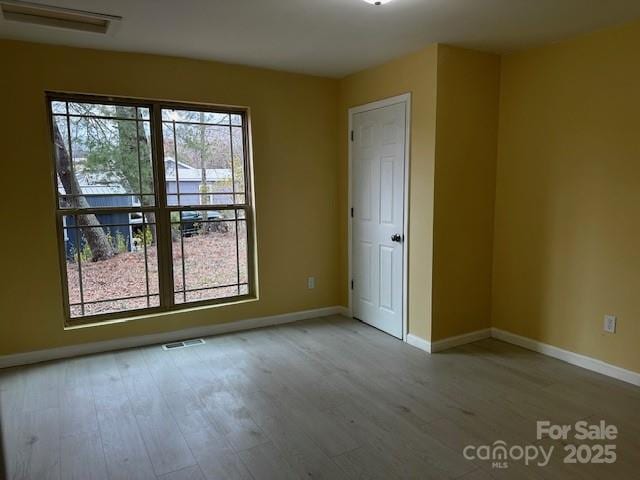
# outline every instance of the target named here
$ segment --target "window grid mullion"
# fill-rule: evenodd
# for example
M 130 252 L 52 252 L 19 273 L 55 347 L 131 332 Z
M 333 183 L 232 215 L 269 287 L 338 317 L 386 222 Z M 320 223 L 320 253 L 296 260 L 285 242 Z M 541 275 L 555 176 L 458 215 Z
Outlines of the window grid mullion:
M 148 259 L 147 248 L 147 230 L 146 217 L 143 213 L 142 218 L 142 240 L 144 252 L 145 270 L 145 276 L 147 300 L 147 307 L 150 307 L 150 303 L 149 278 Z M 156 262 L 160 261 L 156 257 Z M 157 246 L 156 251 L 157 253 Z
M 230 120 L 229 125 L 229 139 L 231 162 L 231 172 L 232 176 L 231 181 L 232 187 L 233 203 L 235 204 L 237 200 L 236 196 L 235 179 L 235 163 L 234 152 L 233 129 Z M 234 225 L 236 245 L 236 260 L 237 286 L 237 294 L 240 295 L 240 262 L 239 249 L 238 226 L 238 210 L 234 210 L 234 216 L 235 220 Z M 246 191 L 246 188 L 242 189 Z
M 144 253 L 145 273 L 146 302 L 148 309 L 150 306 L 149 274 L 148 262 L 147 241 L 147 231 L 146 216 L 145 212 L 142 212 L 142 240 Z M 135 106 L 136 130 L 136 149 L 138 165 L 139 183 L 139 191 L 143 192 L 142 183 L 142 171 L 140 145 L 140 124 L 138 121 L 138 117 L 139 113 L 138 106 Z M 144 198 L 141 194 L 140 199 L 141 207 L 144 201 Z M 130 242 L 133 242 L 133 238 L 130 238 Z M 156 258 L 156 262 L 158 262 L 159 258 Z M 156 244 L 158 243 L 156 238 Z
M 78 280 L 80 299 L 81 314 L 83 317 L 85 312 L 84 303 L 83 280 L 82 269 L 82 262 L 80 252 L 80 239 L 79 234 L 80 228 L 75 228 L 75 234 L 76 240 L 75 244 L 76 256 L 76 260 L 78 267 Z M 78 216 L 74 216 L 74 224 L 76 227 L 78 226 L 77 217 Z M 68 296 L 68 282 L 67 284 L 67 298 Z
M 176 196 L 177 203 L 179 206 L 181 201 L 180 186 L 178 162 L 177 143 L 176 125 L 175 120 L 172 123 L 172 128 L 174 147 L 174 160 L 175 168 L 174 166 L 175 174 Z M 166 182 L 166 174 L 165 169 L 163 169 L 164 176 Z M 163 160 L 163 164 L 166 165 L 164 159 Z M 164 133 L 163 129 L 162 131 L 163 135 Z
M 184 237 L 182 219 L 182 214 L 180 214 L 180 232 L 181 254 L 181 258 L 182 280 L 183 303 L 186 303 L 186 292 L 187 288 L 186 283 L 185 261 L 184 250 Z M 176 290 L 174 284 L 174 296 Z M 174 280 L 175 282 L 175 277 Z
M 236 252 L 236 260 L 237 286 L 237 290 L 238 296 L 240 293 L 240 263 L 239 240 L 239 225 L 240 219 L 238 219 L 238 209 L 235 212 L 235 220 L 234 224 L 235 228 Z
M 164 155 L 164 139 L 161 107 L 159 103 L 155 103 L 151 106 L 150 119 L 150 125 L 152 141 L 156 203 L 158 207 L 158 212 L 156 220 L 156 232 L 158 255 L 158 268 L 160 303 L 161 309 L 168 309 L 175 304 L 173 296 L 173 273 L 172 250 L 171 228 L 169 215 L 170 211 L 167 204 L 167 194 Z

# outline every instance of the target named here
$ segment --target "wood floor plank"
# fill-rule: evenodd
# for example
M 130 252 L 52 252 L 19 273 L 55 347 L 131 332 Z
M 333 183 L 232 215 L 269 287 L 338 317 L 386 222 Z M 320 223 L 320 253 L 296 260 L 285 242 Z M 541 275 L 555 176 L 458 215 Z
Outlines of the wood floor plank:
M 24 401 L 24 380 L 22 374 L 16 369 L 12 369 L 5 374 L 0 375 L 1 380 L 0 385 L 0 414 L 2 426 L 0 433 L 5 451 L 4 461 L 5 467 L 10 473 L 9 478 L 12 478 L 12 474 L 15 474 L 15 478 L 21 478 L 16 474 L 20 464 L 19 460 L 24 439 L 22 432 L 26 423 L 25 413 L 23 409 Z
M 47 363 L 40 365 L 35 365 L 28 367 L 25 371 L 25 381 L 24 410 L 28 412 L 59 407 L 59 383 L 62 375 L 62 368 L 60 363 Z
M 190 432 L 197 431 L 204 429 L 213 428 L 213 424 L 204 406 L 196 394 L 190 388 L 185 390 L 164 394 L 164 399 L 176 422 L 181 432 L 185 435 Z
M 71 358 L 63 362 L 62 368 L 63 372 L 60 387 L 64 389 L 71 388 L 90 387 L 91 383 L 90 357 L 86 357 Z
M 74 387 L 69 387 L 61 389 L 59 393 L 60 397 L 60 409 L 61 431 L 61 436 L 74 435 L 82 433 L 89 433 L 98 431 L 98 424 L 93 391 L 88 385 Z
M 190 467 L 171 473 L 158 477 L 158 480 L 206 480 L 201 471 L 199 466 L 195 465 L 197 466 Z
M 239 453 L 242 461 L 247 467 L 254 478 L 262 480 L 293 480 L 299 478 L 273 443 L 268 442 Z
M 348 478 L 345 472 L 325 454 L 306 432 L 303 428 L 287 416 L 266 418 L 261 426 L 267 435 L 280 452 L 292 469 L 300 478 L 329 479 L 339 480 Z
M 156 475 L 162 475 L 197 464 L 180 431 L 175 423 L 169 420 L 171 414 L 167 411 L 167 415 L 138 415 L 136 418 L 141 434 Z
M 237 452 L 252 448 L 267 441 L 265 434 L 255 422 L 251 416 L 249 411 L 243 403 L 229 391 L 221 391 L 204 389 L 199 391 L 199 396 L 205 407 L 208 415 L 214 425 L 215 430 L 225 436 Z
M 388 453 L 394 452 L 393 456 L 404 459 L 406 464 L 419 462 L 425 469 L 434 472 L 458 476 L 471 470 L 473 466 L 462 460 L 459 451 L 450 448 L 439 441 L 436 436 L 431 436 L 428 430 L 422 426 L 412 424 L 382 408 L 369 405 L 363 406 L 359 403 L 342 406 L 333 412 L 362 444 L 382 450 L 386 449 Z
M 159 476 L 180 470 L 197 464 L 174 418 L 161 393 L 157 388 L 150 374 L 146 374 L 130 376 L 123 379 L 132 410 L 155 473 Z
M 189 384 L 176 366 L 168 353 L 158 346 L 142 347 L 140 350 L 146 362 L 149 373 L 151 374 L 159 390 L 164 393 L 170 393 L 182 391 L 189 389 Z
M 491 476 L 489 472 L 480 468 L 457 478 L 460 480 L 493 480 L 494 477 Z
M 390 456 L 380 456 L 368 443 L 353 450 L 344 453 L 334 458 L 337 463 L 347 474 L 350 478 L 357 479 L 385 480 L 402 479 L 402 474 L 397 468 L 393 460 Z M 421 472 L 414 472 L 414 478 L 420 478 Z
M 62 479 L 67 480 L 109 480 L 101 437 L 98 431 L 87 433 L 83 433 L 75 434 L 64 437 L 61 441 L 61 465 Z
M 19 443 L 14 451 L 14 458 L 7 461 L 11 479 L 56 480 L 61 479 L 60 462 L 60 431 L 59 410 L 54 408 L 26 412 L 23 424 L 17 439 Z
M 108 472 L 110 480 L 151 480 L 156 478 L 155 474 L 133 412 L 126 399 L 112 407 L 105 405 L 98 409 L 98 419 Z
M 87 357 L 89 369 L 89 381 L 92 388 L 108 386 L 121 379 L 120 371 L 117 364 L 113 353 L 102 353 Z
M 140 349 L 134 348 L 115 352 L 114 353 L 114 359 L 121 376 L 122 377 L 134 375 L 140 375 L 148 373 L 148 366 L 143 353 Z
M 253 480 L 247 468 L 242 461 L 225 436 L 212 429 L 201 429 L 191 431 L 185 434 L 186 440 L 204 475 L 207 480 L 216 480 L 220 479 L 237 480 Z
M 326 318 L 206 338 L 203 345 L 168 352 L 156 345 L 14 368 L 0 371 L 0 398 L 3 433 L 11 479 L 147 480 L 249 480 L 301 478 L 352 479 L 583 479 L 636 478 L 640 463 L 640 388 L 489 338 L 430 356 L 358 321 L 336 316 Z M 508 469 L 492 468 L 490 462 L 466 460 L 461 453 L 466 445 L 492 445 L 497 439 L 515 445 L 555 446 L 560 453 L 565 444 L 548 438 L 535 439 L 537 419 L 565 425 L 584 419 L 594 424 L 603 420 L 618 427 L 615 465 L 566 465 L 559 453 L 546 468 L 510 462 Z
M 358 448 L 360 444 L 349 431 L 349 430 L 338 422 L 327 412 L 310 408 L 308 409 L 290 409 L 289 412 L 292 420 L 300 425 L 320 448 L 330 457 L 336 456 L 346 452 Z

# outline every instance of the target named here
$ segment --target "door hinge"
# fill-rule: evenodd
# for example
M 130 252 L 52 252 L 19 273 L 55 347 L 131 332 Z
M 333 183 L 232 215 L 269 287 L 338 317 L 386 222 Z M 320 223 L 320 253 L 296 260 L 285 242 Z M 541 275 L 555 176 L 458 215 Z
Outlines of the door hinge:
M 351 140 L 353 143 L 354 139 L 354 130 L 351 130 L 350 135 Z
M 351 280 L 351 290 L 355 289 L 354 288 L 354 282 L 355 281 Z
M 354 209 L 355 208 L 351 207 L 350 212 L 351 218 L 355 217 L 354 216 Z

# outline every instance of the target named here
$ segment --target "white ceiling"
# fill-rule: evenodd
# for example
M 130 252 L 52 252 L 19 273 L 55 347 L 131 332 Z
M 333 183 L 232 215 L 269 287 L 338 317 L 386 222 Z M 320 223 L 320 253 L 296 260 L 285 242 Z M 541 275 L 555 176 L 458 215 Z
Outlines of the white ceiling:
M 495 52 L 505 52 L 560 40 L 577 34 L 620 23 L 640 17 L 640 0 L 395 0 L 383 6 L 373 6 L 359 0 L 36 0 L 41 3 L 122 16 L 123 20 L 113 35 L 101 35 L 28 25 L 0 20 L 0 37 L 102 49 L 143 52 L 214 60 L 305 73 L 338 77 L 375 65 L 435 42 L 441 42 Z

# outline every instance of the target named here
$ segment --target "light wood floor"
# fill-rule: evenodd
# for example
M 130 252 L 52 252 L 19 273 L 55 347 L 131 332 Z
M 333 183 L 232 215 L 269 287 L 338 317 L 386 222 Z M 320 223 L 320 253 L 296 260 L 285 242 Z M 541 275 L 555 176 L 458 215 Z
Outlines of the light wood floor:
M 486 340 L 430 356 L 359 322 L 339 317 L 329 318 L 209 338 L 205 345 L 167 352 L 153 346 L 5 370 L 0 373 L 1 398 L 7 460 L 11 479 L 160 479 L 164 480 L 325 478 L 330 479 L 460 478 L 466 480 L 492 478 L 640 478 L 640 389 L 494 340 Z M 618 426 L 617 463 L 609 465 L 563 465 L 562 443 L 544 439 L 537 443 L 557 446 L 554 459 L 548 467 L 524 467 L 513 461 L 507 470 L 492 469 L 490 463 L 464 460 L 462 450 L 468 444 L 483 445 L 502 439 L 510 445 L 536 444 L 536 422 L 540 418 L 567 425 L 584 418 L 594 422 L 603 419 Z

